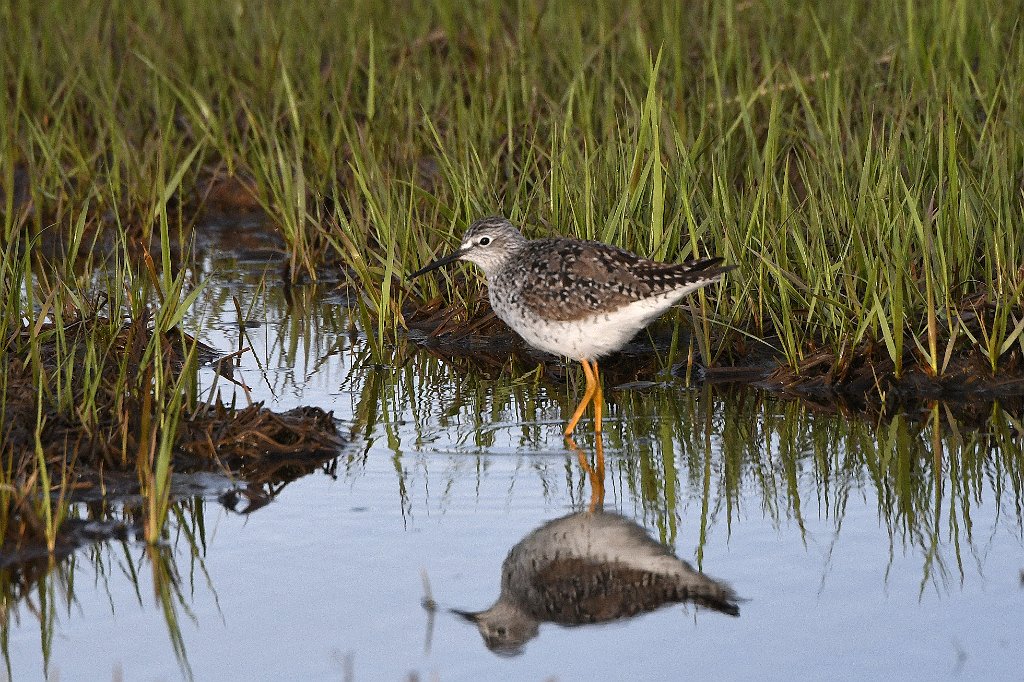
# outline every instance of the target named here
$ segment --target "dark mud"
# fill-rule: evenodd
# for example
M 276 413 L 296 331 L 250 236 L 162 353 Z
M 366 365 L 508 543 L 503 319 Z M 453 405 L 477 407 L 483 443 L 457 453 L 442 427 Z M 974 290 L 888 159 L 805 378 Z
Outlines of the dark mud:
M 290 483 L 317 470 L 331 473 L 344 441 L 337 432 L 334 417 L 318 408 L 304 408 L 278 413 L 256 404 L 234 413 L 219 406 L 220 414 L 207 414 L 183 424 L 182 445 L 174 457 L 168 498 L 172 505 L 192 498 L 215 499 L 229 511 L 246 515 L 269 504 Z M 142 531 L 146 500 L 138 472 L 129 469 L 113 470 L 75 460 L 68 470 L 68 477 L 50 496 L 70 506 L 84 506 L 88 518 L 67 518 L 58 525 L 52 552 L 47 541 L 46 522 L 22 476 L 23 494 L 12 494 L 7 512 L 6 534 L 0 545 L 0 569 L 27 564 L 15 574 L 28 579 L 37 572 L 45 572 L 83 546 L 111 540 L 143 540 Z
M 797 369 L 785 364 L 783 357 L 764 350 L 772 341 L 754 348 L 746 341 L 724 349 L 711 366 L 702 365 L 696 357 L 685 357 L 689 341 L 685 336 L 676 340 L 684 359 L 671 365 L 671 375 L 682 382 L 748 386 L 802 400 L 828 411 L 870 415 L 929 413 L 934 403 L 943 402 L 954 417 L 969 424 L 981 424 L 997 404 L 1015 414 L 1024 414 L 1024 360 L 1019 348 L 1012 348 L 1000 358 L 998 373 L 993 374 L 986 358 L 976 349 L 961 349 L 952 353 L 943 372 L 935 377 L 912 350 L 907 349 L 899 372 L 881 344 L 865 344 L 841 357 L 826 351 L 811 352 Z M 567 369 L 564 361 L 530 348 L 491 311 L 484 293 L 469 306 L 449 306 L 439 299 L 403 311 L 414 342 L 431 353 L 490 372 L 500 372 L 512 356 L 522 367 L 543 363 L 545 374 L 561 379 Z M 656 380 L 672 341 L 672 330 L 657 322 L 620 352 L 600 362 L 607 387 Z M 905 347 L 914 348 L 913 340 L 907 339 Z

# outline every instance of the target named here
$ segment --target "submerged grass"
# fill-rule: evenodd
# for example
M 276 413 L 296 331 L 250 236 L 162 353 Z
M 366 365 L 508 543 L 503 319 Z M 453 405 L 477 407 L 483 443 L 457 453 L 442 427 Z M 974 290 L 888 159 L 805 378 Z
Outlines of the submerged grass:
M 1018 6 L 993 0 L 859 3 L 815 2 L 584 3 L 565 0 L 505 4 L 332 2 L 293 5 L 127 1 L 121 3 L 13 0 L 0 7 L 0 241 L 3 424 L 24 424 L 34 444 L 68 420 L 64 434 L 97 445 L 106 463 L 125 467 L 132 456 L 151 500 L 151 541 L 163 526 L 170 455 L 184 418 L 199 414 L 189 371 L 196 349 L 167 338 L 196 294 L 182 267 L 211 182 L 233 178 L 271 218 L 287 245 L 287 281 L 343 275 L 377 356 L 416 315 L 479 325 L 483 299 L 477 274 L 405 284 L 404 276 L 454 241 L 473 217 L 498 212 L 526 225 L 529 236 L 567 234 L 609 241 L 661 260 L 719 254 L 739 266 L 723 286 L 694 297 L 689 355 L 707 365 L 768 353 L 786 369 L 781 383 L 854 381 L 879 393 L 907 374 L 962 379 L 965 369 L 993 376 L 1024 368 L 1024 103 L 1024 43 Z M 5 449 L 0 524 L 28 523 L 27 500 L 46 500 L 35 512 L 51 541 L 59 520 L 66 458 L 54 459 L 45 447 L 33 449 L 38 466 L 25 468 Z M 8 393 L 21 378 L 32 382 L 34 414 L 16 420 Z M 114 273 L 108 286 L 95 283 L 99 267 Z

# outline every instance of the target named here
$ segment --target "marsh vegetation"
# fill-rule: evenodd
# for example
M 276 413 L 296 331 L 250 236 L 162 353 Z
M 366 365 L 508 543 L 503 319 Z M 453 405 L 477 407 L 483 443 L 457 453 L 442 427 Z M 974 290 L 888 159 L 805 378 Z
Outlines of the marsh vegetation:
M 154 551 L 195 523 L 180 475 L 215 472 L 248 484 L 257 508 L 271 498 L 255 492 L 332 463 L 346 440 L 396 442 L 394 418 L 409 400 L 415 424 L 449 420 L 467 403 L 478 409 L 472 442 L 484 448 L 504 419 L 523 419 L 524 448 L 561 412 L 537 416 L 538 391 L 573 383 L 559 363 L 527 352 L 489 313 L 480 278 L 468 268 L 410 283 L 406 276 L 452 245 L 472 218 L 500 212 L 535 237 L 562 234 L 610 242 L 663 261 L 717 254 L 738 267 L 721 287 L 700 293 L 609 364 L 610 410 L 629 426 L 608 434 L 610 448 L 626 453 L 634 441 L 650 443 L 652 460 L 618 459 L 619 481 L 652 506 L 667 543 L 683 485 L 704 485 L 720 467 L 723 497 L 702 502 L 730 517 L 743 485 L 763 485 L 765 513 L 801 518 L 797 468 L 756 448 L 799 436 L 771 413 L 754 418 L 762 397 L 739 398 L 721 449 L 701 455 L 679 444 L 702 441 L 697 433 L 678 433 L 720 419 L 690 392 L 698 384 L 752 384 L 812 400 L 782 408 L 799 412 L 816 407 L 851 415 L 840 452 L 823 435 L 804 434 L 828 518 L 837 518 L 845 482 L 873 490 L 890 536 L 922 548 L 939 535 L 940 506 L 957 529 L 982 489 L 1020 499 L 1019 441 L 1024 375 L 1024 52 L 1019 6 L 994 0 L 914 2 L 520 2 L 509 4 L 332 2 L 290 4 L 12 1 L 0 7 L 0 497 L 0 557 L 63 556 L 82 540 L 87 499 L 110 487 L 135 500 L 106 532 L 141 537 Z M 252 351 L 268 292 L 280 293 L 283 362 L 328 363 L 339 348 L 302 344 L 322 327 L 358 341 L 368 375 L 350 425 L 336 422 L 329 402 L 282 407 L 234 373 L 250 361 L 266 374 L 275 368 Z M 414 373 L 432 391 L 435 357 L 471 378 L 443 408 L 397 387 Z M 4 577 L 7 613 L 37 584 L 62 576 L 59 563 Z M 655 390 L 660 411 L 626 419 Z M 255 271 L 243 287 L 216 274 Z M 399 450 L 391 449 L 404 493 Z

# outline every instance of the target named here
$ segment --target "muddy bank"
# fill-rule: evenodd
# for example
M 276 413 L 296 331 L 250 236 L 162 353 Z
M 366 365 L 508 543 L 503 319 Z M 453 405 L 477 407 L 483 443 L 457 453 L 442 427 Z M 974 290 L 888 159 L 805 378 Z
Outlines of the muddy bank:
M 154 334 L 148 316 L 120 324 L 104 317 L 78 314 L 58 330 L 50 323 L 22 332 L 8 344 L 5 371 L 5 407 L 0 425 L 4 436 L 3 449 L 16 460 L 34 456 L 37 448 L 57 464 L 124 470 L 135 468 L 135 455 L 151 449 L 151 439 L 159 430 L 158 423 L 170 406 L 160 404 L 153 391 L 178 389 L 182 374 L 197 372 L 200 365 L 210 366 L 226 381 L 234 383 L 231 359 L 176 329 L 160 335 L 159 357 L 154 360 L 147 350 L 152 350 Z M 271 456 L 333 451 L 343 442 L 331 415 L 317 408 L 301 408 L 278 414 L 256 403 L 243 407 L 227 406 L 218 400 L 200 404 L 196 395 L 184 400 L 175 442 L 176 462 L 192 469 L 214 464 L 218 467 Z M 72 405 L 59 405 L 39 400 L 37 386 L 41 375 L 65 382 L 66 397 L 72 399 Z M 91 369 L 98 377 L 86 371 L 87 354 L 102 344 L 108 360 Z M 36 430 L 37 412 L 42 412 L 42 427 Z M 69 363 L 83 371 L 66 371 Z M 42 339 L 30 342 L 30 334 Z
M 246 515 L 270 503 L 290 483 L 317 470 L 331 469 L 345 442 L 332 415 L 311 406 L 278 413 L 257 404 L 236 411 L 218 404 L 182 424 L 171 467 L 168 497 L 169 504 L 192 498 L 215 499 L 228 510 Z M 47 465 L 53 484 L 49 498 L 60 508 L 77 506 L 86 518 L 66 518 L 57 524 L 53 549 L 49 548 L 46 516 L 29 443 L 4 439 L 4 455 L 18 467 L 9 484 L 11 493 L 5 497 L 3 536 L 0 540 L 0 569 L 37 562 L 42 570 L 52 561 L 60 561 L 87 544 L 119 539 L 143 541 L 143 526 L 147 503 L 146 474 L 134 458 L 121 468 L 106 467 L 103 461 L 89 457 L 96 451 L 67 449 L 68 441 L 47 441 Z
M 201 365 L 214 369 L 218 379 L 245 388 L 232 378 L 232 360 L 176 329 L 157 335 L 147 314 L 130 321 L 113 321 L 96 313 L 75 312 L 60 327 L 49 321 L 7 336 L 2 364 L 4 399 L 0 418 L 1 454 L 5 463 L 0 489 L 0 563 L 37 559 L 40 553 L 60 556 L 87 542 L 127 532 L 124 528 L 106 525 L 105 515 L 94 519 L 100 527 L 60 518 L 67 505 L 102 500 L 141 506 L 148 497 L 166 495 L 170 501 L 191 495 L 225 494 L 239 486 L 231 481 L 243 481 L 250 507 L 265 504 L 281 486 L 337 457 L 345 441 L 332 414 L 314 406 L 276 412 L 259 403 L 238 406 L 200 397 L 195 379 Z M 209 474 L 219 476 L 220 488 L 207 491 Z M 170 455 L 166 464 L 160 463 L 164 446 Z M 159 481 L 168 476 L 167 491 L 161 491 Z
M 882 414 L 900 412 L 912 414 L 930 409 L 937 400 L 946 404 L 952 417 L 972 423 L 983 421 L 996 403 L 1015 414 L 1024 414 L 1024 360 L 1018 347 L 1011 348 L 999 358 L 998 372 L 993 373 L 987 359 L 976 349 L 958 348 L 951 352 L 941 373 L 934 375 L 915 350 L 913 340 L 908 338 L 900 372 L 881 344 L 865 343 L 841 356 L 825 351 L 810 352 L 796 369 L 788 365 L 780 354 L 771 352 L 772 338 L 756 344 L 742 339 L 724 347 L 712 366 L 702 365 L 696 352 L 688 354 L 689 340 L 683 333 L 677 340 L 677 359 L 670 373 L 682 382 L 749 386 L 810 402 L 824 409 L 856 413 Z M 435 300 L 403 310 L 412 341 L 430 352 L 493 374 L 506 367 L 511 354 L 524 369 L 542 362 L 545 374 L 561 380 L 568 368 L 562 360 L 530 348 L 491 311 L 484 294 L 475 301 L 473 310 Z M 620 352 L 602 360 L 601 369 L 607 388 L 655 380 L 672 342 L 672 328 L 662 320 L 642 332 Z

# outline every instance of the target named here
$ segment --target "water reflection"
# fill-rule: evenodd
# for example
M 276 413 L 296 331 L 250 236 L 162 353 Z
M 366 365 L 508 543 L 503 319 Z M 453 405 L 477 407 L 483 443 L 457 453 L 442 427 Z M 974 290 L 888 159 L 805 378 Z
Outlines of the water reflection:
M 8 679 L 19 679 L 13 671 L 9 643 L 12 629 L 37 624 L 39 632 L 41 671 L 48 677 L 53 642 L 64 622 L 74 618 L 79 607 L 78 587 L 84 580 L 85 590 L 106 590 L 110 611 L 144 609 L 148 603 L 155 603 L 162 616 L 170 647 L 184 677 L 191 678 L 192 674 L 182 630 L 182 620 L 195 621 L 191 606 L 192 600 L 217 598 L 205 567 L 206 539 L 205 520 L 206 502 L 202 497 L 176 501 L 171 510 L 172 527 L 166 544 L 148 545 L 135 539 L 131 529 L 138 527 L 142 517 L 142 508 L 113 503 L 103 504 L 73 505 L 70 512 L 83 517 L 72 519 L 70 525 L 77 529 L 92 529 L 86 534 L 76 533 L 78 542 L 93 542 L 78 551 L 60 557 L 35 559 L 0 571 L 0 642 Z M 135 603 L 117 604 L 107 586 L 117 580 L 127 580 L 133 587 Z
M 645 529 L 622 515 L 598 509 L 574 513 L 548 522 L 533 531 L 511 549 L 502 566 L 500 593 L 497 601 L 487 609 L 477 612 L 455 611 L 477 625 L 487 647 L 498 654 L 518 655 L 526 643 L 538 635 L 539 625 L 546 622 L 567 626 L 601 623 L 633 617 L 669 604 L 690 602 L 733 616 L 739 616 L 738 597 L 727 584 L 708 577 L 674 555 L 670 549 L 651 538 Z
M 9 642 L 12 629 L 38 624 L 41 668 L 48 676 L 52 644 L 63 623 L 72 620 L 78 607 L 77 586 L 83 582 L 92 589 L 103 589 L 112 581 L 127 581 L 136 600 L 130 604 L 116 603 L 112 593 L 107 590 L 110 611 L 145 609 L 153 602 L 161 614 L 169 644 L 184 679 L 193 678 L 186 640 L 182 632 L 183 621 L 198 626 L 193 604 L 218 603 L 215 585 L 206 568 L 210 503 L 215 500 L 227 511 L 244 516 L 264 507 L 294 481 L 315 472 L 334 477 L 338 458 L 298 458 L 285 456 L 273 460 L 260 472 L 247 472 L 249 481 L 234 481 L 226 477 L 207 474 L 174 474 L 171 491 L 172 501 L 164 543 L 147 546 L 140 533 L 145 513 L 135 485 L 112 486 L 108 497 L 95 498 L 91 492 L 83 496 L 91 499 L 71 504 L 58 546 L 59 553 L 53 557 L 24 551 L 23 556 L 0 556 L 0 648 L 6 667 L 7 679 L 18 679 L 12 669 Z
M 1024 524 L 1021 416 L 993 402 L 984 424 L 965 426 L 940 402 L 917 414 L 897 414 L 883 421 L 824 413 L 815 407 L 749 390 L 687 389 L 667 370 L 684 359 L 673 354 L 674 345 L 665 355 L 631 362 L 629 358 L 607 365 L 606 420 L 603 443 L 610 457 L 598 480 L 616 506 L 633 505 L 635 518 L 666 544 L 674 544 L 684 512 L 696 512 L 701 529 L 693 550 L 698 567 L 713 528 L 761 515 L 776 525 L 793 524 L 800 543 L 808 543 L 807 519 L 827 519 L 838 541 L 850 503 L 874 505 L 892 558 L 910 550 L 921 558 L 921 585 L 964 581 L 977 530 L 972 515 L 981 500 L 996 507 L 1000 524 L 1019 537 Z M 566 451 L 560 432 L 581 388 L 558 364 L 548 363 L 538 372 L 536 358 L 512 358 L 510 367 L 506 348 L 498 365 L 471 345 L 447 350 L 402 342 L 389 346 L 367 343 L 356 322 L 360 310 L 344 308 L 341 297 L 311 286 L 288 292 L 257 286 L 246 291 L 236 277 L 228 287 L 209 286 L 204 303 L 214 321 L 236 318 L 231 292 L 240 297 L 247 316 L 267 321 L 260 329 L 246 333 L 245 343 L 254 349 L 255 366 L 243 370 L 257 398 L 276 400 L 284 407 L 319 401 L 351 424 L 355 442 L 337 475 L 359 477 L 375 453 L 390 457 L 399 501 L 406 515 L 446 504 L 448 492 L 462 484 L 478 489 L 496 467 L 513 459 L 519 480 L 537 478 L 547 500 L 565 490 L 575 506 L 585 495 L 585 482 L 595 474 L 575 443 L 568 443 L 580 464 L 573 472 L 540 465 L 537 461 Z M 225 350 L 239 344 L 236 326 L 215 324 L 202 340 Z M 579 441 L 595 454 L 601 445 L 584 434 Z M 616 389 L 619 382 L 640 388 Z M 630 373 L 643 365 L 644 377 Z
M 275 543 L 305 518 L 348 521 L 360 530 L 350 556 L 359 558 L 368 539 L 381 539 L 366 575 L 350 575 L 353 585 L 381 573 L 415 582 L 418 566 L 397 548 L 427 534 L 434 543 L 473 532 L 476 522 L 500 527 L 514 510 L 529 516 L 522 530 L 571 509 L 591 509 L 553 520 L 530 534 L 509 553 L 495 606 L 471 615 L 491 648 L 520 650 L 545 622 L 568 624 L 603 621 L 643 612 L 674 601 L 689 601 L 728 613 L 738 609 L 730 588 L 704 576 L 705 558 L 735 548 L 727 577 L 761 606 L 780 585 L 781 576 L 755 565 L 756 584 L 734 559 L 749 554 L 750 528 L 772 534 L 773 549 L 790 550 L 802 563 L 791 565 L 812 594 L 841 568 L 831 549 L 845 542 L 855 561 L 874 562 L 862 582 L 832 581 L 830 595 L 863 602 L 903 590 L 943 600 L 992 579 L 992 547 L 1019 546 L 1024 529 L 1024 466 L 1020 417 L 995 403 L 982 428 L 966 428 L 939 403 L 926 412 L 879 421 L 837 416 L 756 392 L 684 387 L 666 371 L 678 359 L 667 353 L 650 383 L 619 389 L 610 370 L 604 436 L 605 472 L 599 471 L 598 444 L 582 434 L 579 449 L 567 449 L 560 433 L 580 385 L 550 379 L 557 366 L 515 365 L 498 379 L 471 359 L 399 343 L 382 354 L 365 343 L 339 301 L 309 287 L 284 292 L 238 280 L 208 288 L 186 330 L 202 327 L 201 340 L 225 352 L 252 346 L 253 352 L 240 356 L 235 376 L 275 409 L 318 404 L 349 424 L 354 442 L 336 460 L 316 462 L 281 460 L 274 472 L 246 472 L 240 483 L 180 499 L 165 549 L 150 553 L 128 536 L 80 550 L 68 559 L 31 568 L 0 568 L 0 645 L 11 669 L 10 634 L 38 626 L 39 650 L 20 654 L 23 667 L 46 669 L 62 632 L 96 616 L 79 608 L 79 594 L 119 583 L 132 585 L 136 602 L 111 604 L 110 609 L 141 611 L 155 601 L 162 615 L 162 637 L 188 676 L 191 650 L 206 646 L 210 631 L 188 637 L 195 613 L 219 598 L 206 568 L 212 499 L 249 517 L 247 542 L 258 536 L 268 504 L 289 508 L 288 526 L 247 560 L 279 566 L 301 591 L 309 577 L 326 573 L 322 545 L 301 547 L 293 558 L 275 554 Z M 101 500 L 71 509 L 81 520 L 137 525 L 132 505 Z M 362 500 L 323 510 L 309 491 L 312 471 L 322 472 Z M 374 607 L 396 622 L 415 606 L 383 595 Z M 303 594 L 312 615 L 338 605 L 326 592 Z M 217 387 L 225 401 L 248 399 L 223 381 Z M 452 560 L 439 550 L 420 561 L 435 566 Z M 730 625 L 739 630 L 757 616 L 752 607 Z M 362 643 L 360 613 L 345 636 Z M 515 539 L 503 538 L 491 556 L 498 558 Z M 651 571 L 652 563 L 675 567 L 664 576 Z M 285 500 L 277 501 L 283 489 L 303 491 Z M 263 319 L 261 327 L 237 324 L 238 320 Z M 217 586 L 236 577 L 224 569 Z M 673 546 L 695 569 L 665 549 Z M 238 537 L 223 529 L 216 541 Z

